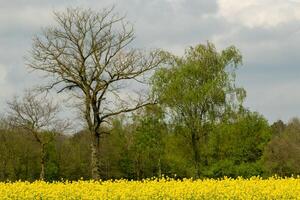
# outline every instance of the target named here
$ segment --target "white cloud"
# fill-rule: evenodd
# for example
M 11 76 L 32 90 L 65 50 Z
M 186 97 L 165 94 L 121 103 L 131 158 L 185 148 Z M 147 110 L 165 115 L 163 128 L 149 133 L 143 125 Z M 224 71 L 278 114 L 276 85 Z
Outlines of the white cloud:
M 249 0 L 245 1 L 237 0 L 218 0 L 219 9 L 218 16 L 224 18 L 228 21 L 232 23 L 242 24 L 243 25 L 250 28 L 263 27 L 274 27 L 281 24 L 292 21 L 296 20 L 300 20 L 300 11 L 299 13 L 300 5 L 300 1 L 282 0 Z

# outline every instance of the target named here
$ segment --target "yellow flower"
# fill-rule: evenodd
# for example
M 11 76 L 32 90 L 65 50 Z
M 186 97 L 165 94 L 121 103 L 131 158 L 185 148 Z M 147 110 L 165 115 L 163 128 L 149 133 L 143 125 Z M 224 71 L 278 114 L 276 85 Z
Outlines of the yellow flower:
M 260 177 L 253 177 L 249 179 L 244 179 L 240 177 L 234 179 L 225 177 L 217 180 L 212 179 L 198 180 L 187 179 L 179 180 L 174 180 L 166 177 L 161 179 L 152 178 L 141 181 L 130 181 L 126 180 L 108 181 L 86 181 L 80 180 L 76 182 L 65 181 L 49 183 L 41 181 L 37 181 L 32 183 L 19 181 L 15 182 L 0 183 L 0 199 L 78 199 L 90 200 L 97 199 L 156 199 L 300 199 L 300 177 L 282 178 L 276 176 L 268 179 L 263 179 Z

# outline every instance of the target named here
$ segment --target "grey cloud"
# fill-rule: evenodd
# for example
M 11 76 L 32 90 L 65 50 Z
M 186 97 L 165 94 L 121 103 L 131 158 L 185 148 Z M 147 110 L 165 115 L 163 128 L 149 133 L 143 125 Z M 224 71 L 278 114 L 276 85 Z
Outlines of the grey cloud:
M 136 1 L 132 0 L 133 4 L 127 4 L 131 6 L 127 11 L 128 18 L 134 23 L 137 37 L 137 46 L 152 47 L 172 48 L 175 46 L 181 46 L 181 48 L 201 42 L 204 42 L 209 39 L 212 35 L 217 33 L 224 28 L 225 28 L 222 23 L 214 17 L 205 17 L 209 14 L 215 13 L 217 9 L 216 1 L 178 1 L 174 3 L 176 1 Z
M 238 83 L 246 88 L 249 94 L 245 105 L 264 114 L 271 122 L 281 117 L 286 119 L 295 115 L 300 115 L 296 110 L 300 105 L 300 97 L 295 96 L 295 91 L 300 83 L 298 79 L 300 58 L 299 53 L 300 35 L 300 21 L 293 20 L 270 27 L 259 26 L 250 28 L 238 22 L 233 23 L 217 15 L 219 8 L 217 0 L 154 0 L 150 1 L 144 0 L 116 0 L 112 1 L 106 0 L 53 0 L 49 1 L 33 0 L 14 0 L 8 1 L 0 0 L 1 4 L 0 11 L 0 68 L 6 72 L 5 83 L 0 83 L 0 104 L 13 93 L 20 93 L 25 87 L 29 87 L 42 80 L 35 74 L 28 74 L 23 59 L 26 53 L 30 49 L 32 36 L 40 31 L 41 27 L 51 24 L 53 10 L 62 10 L 67 7 L 84 7 L 99 10 L 105 7 L 115 5 L 120 14 L 126 14 L 129 21 L 133 23 L 137 37 L 134 44 L 136 47 L 149 48 L 157 47 L 166 49 L 179 54 L 188 46 L 209 40 L 215 43 L 219 49 L 232 45 L 238 46 L 244 57 L 244 65 L 238 72 Z M 280 99 L 280 95 L 286 96 Z M 290 101 L 292 97 L 296 101 Z M 291 80 L 293 84 L 289 84 Z

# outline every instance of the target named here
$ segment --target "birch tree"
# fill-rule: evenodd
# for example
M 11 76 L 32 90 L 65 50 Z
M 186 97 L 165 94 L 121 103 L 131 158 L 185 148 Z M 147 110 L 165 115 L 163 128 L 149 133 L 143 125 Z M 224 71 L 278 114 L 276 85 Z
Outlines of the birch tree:
M 153 80 L 154 86 L 153 91 L 161 104 L 168 108 L 172 115 L 175 122 L 181 124 L 184 130 L 180 132 L 186 139 L 192 150 L 193 159 L 195 168 L 195 177 L 201 177 L 200 165 L 201 161 L 207 162 L 201 156 L 201 151 L 204 152 L 204 143 L 207 142 L 211 127 L 216 122 L 220 122 L 222 117 L 234 110 L 238 109 L 242 104 L 246 94 L 244 89 L 236 86 L 235 81 L 235 71 L 242 61 L 242 57 L 238 50 L 233 46 L 227 48 L 218 52 L 213 44 L 208 42 L 207 44 L 201 44 L 187 49 L 185 55 L 181 57 L 171 56 L 170 59 L 171 67 L 161 69 L 154 75 Z

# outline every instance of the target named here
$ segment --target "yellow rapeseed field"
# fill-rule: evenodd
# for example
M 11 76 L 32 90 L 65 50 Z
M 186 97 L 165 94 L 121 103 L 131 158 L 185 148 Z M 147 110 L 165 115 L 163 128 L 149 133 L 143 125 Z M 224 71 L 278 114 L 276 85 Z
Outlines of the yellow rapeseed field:
M 111 181 L 96 181 L 56 182 L 50 183 L 38 181 L 32 183 L 26 182 L 0 183 L 0 199 L 77 199 L 166 199 L 252 199 L 300 199 L 300 177 L 296 178 L 278 178 L 274 177 L 265 180 L 258 177 L 254 177 L 249 179 L 241 179 L 243 178 L 234 179 L 226 178 L 218 180 L 213 179 L 199 180 L 184 179 L 183 181 L 165 178 L 159 179 L 149 179 L 141 181 L 129 181 L 125 180 Z

